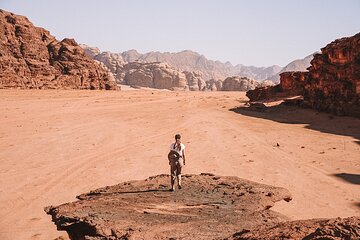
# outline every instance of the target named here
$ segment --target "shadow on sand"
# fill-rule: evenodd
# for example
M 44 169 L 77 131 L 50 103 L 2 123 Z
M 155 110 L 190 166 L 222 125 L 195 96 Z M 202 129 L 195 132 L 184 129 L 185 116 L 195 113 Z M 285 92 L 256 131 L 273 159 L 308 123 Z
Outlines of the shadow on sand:
M 240 107 L 229 109 L 229 110 L 242 115 L 257 118 L 267 119 L 281 123 L 290 124 L 306 124 L 305 128 L 315 130 L 326 133 L 341 135 L 346 136 L 350 136 L 354 138 L 356 143 L 360 144 L 360 119 L 355 118 L 351 117 L 346 117 L 334 116 L 330 114 L 326 113 L 321 113 L 311 109 L 307 109 L 295 106 L 290 106 L 283 104 L 279 104 L 279 105 L 268 107 L 262 109 L 258 109 L 250 107 Z
M 339 173 L 337 174 L 333 174 L 333 175 L 346 181 L 353 184 L 360 185 L 360 174 L 355 174 L 343 173 Z M 359 202 L 359 206 L 360 208 L 360 204 Z

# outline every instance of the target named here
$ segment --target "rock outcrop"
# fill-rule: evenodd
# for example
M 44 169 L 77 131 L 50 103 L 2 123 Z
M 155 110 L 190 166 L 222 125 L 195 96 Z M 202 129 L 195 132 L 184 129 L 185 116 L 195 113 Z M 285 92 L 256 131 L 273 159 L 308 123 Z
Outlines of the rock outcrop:
M 184 73 L 186 77 L 189 90 L 194 91 L 205 91 L 207 86 L 205 81 L 202 77 L 202 74 L 199 72 L 191 72 L 186 71 L 182 72 Z
M 85 52 L 85 54 L 91 58 L 93 58 L 97 55 L 101 53 L 100 49 L 96 47 L 90 47 L 84 44 L 79 44 L 79 46 L 83 48 Z
M 58 229 L 67 231 L 72 240 L 84 239 L 219 239 L 231 235 L 241 229 L 252 229 L 259 225 L 269 226 L 287 220 L 284 216 L 269 209 L 276 203 L 281 200 L 291 201 L 291 195 L 286 189 L 260 184 L 234 177 L 216 176 L 212 174 L 203 174 L 199 175 L 183 175 L 183 189 L 169 192 L 169 175 L 160 175 L 140 181 L 132 181 L 113 186 L 103 188 L 78 196 L 78 201 L 61 205 L 56 207 L 48 207 L 44 210 L 51 216 Z
M 314 54 L 317 54 L 316 53 L 312 54 L 311 54 L 302 59 L 297 59 L 291 62 L 281 69 L 282 70 L 269 78 L 266 79 L 269 80 L 277 84 L 280 82 L 280 74 L 284 72 L 301 71 L 307 71 L 307 68 L 310 67 L 311 64 L 310 63 L 313 58 Z
M 326 111 L 338 115 L 348 115 L 360 117 L 360 33 L 350 37 L 342 38 L 334 41 L 321 49 L 321 53 L 315 54 L 308 72 L 287 72 L 280 74 L 280 85 L 269 88 L 260 88 L 253 91 L 249 91 L 247 95 L 251 101 L 265 100 L 277 97 L 288 97 L 294 95 L 302 95 L 304 99 L 303 105 L 322 111 Z
M 359 33 L 351 37 L 347 37 L 335 40 L 325 47 L 321 49 L 321 54 L 316 54 L 311 62 L 311 66 L 309 68 L 309 79 L 305 85 L 304 100 L 306 105 L 319 110 L 332 112 L 338 115 L 351 115 L 360 117 L 360 33 Z
M 246 95 L 251 101 L 274 100 L 280 98 L 284 98 L 296 96 L 303 95 L 304 91 L 304 85 L 308 78 L 308 72 L 284 72 L 280 74 L 280 84 L 274 86 L 270 86 L 260 87 L 253 90 L 247 91 Z
M 71 240 L 89 239 L 93 240 L 102 239 L 227 239 L 235 240 L 276 239 L 360 239 L 360 217 L 329 219 L 317 219 L 294 221 L 290 221 L 284 216 L 271 210 L 272 205 L 281 200 L 290 201 L 292 196 L 286 189 L 260 184 L 234 177 L 227 177 L 206 173 L 198 175 L 183 175 L 183 188 L 174 192 L 169 192 L 169 175 L 159 175 L 143 180 L 125 182 L 114 186 L 108 186 L 77 196 L 77 201 L 56 206 L 50 206 L 45 208 L 46 213 L 50 215 L 58 230 L 67 231 Z
M 122 84 L 125 76 L 124 67 L 124 65 L 127 63 L 122 59 L 121 55 L 109 52 L 102 52 L 93 56 L 93 59 L 105 65 L 107 69 L 111 72 L 116 80 L 117 83 Z
M 220 91 L 222 90 L 223 82 L 224 81 L 220 80 L 211 79 L 207 81 L 206 82 L 206 89 L 212 91 Z
M 34 26 L 26 17 L 0 10 L 0 88 L 20 88 L 25 89 L 29 88 L 46 89 L 117 89 L 118 87 L 106 70 L 93 60 L 87 56 L 82 48 L 72 39 L 65 39 L 59 42 L 47 30 Z
M 305 83 L 308 77 L 309 72 L 304 72 L 299 71 L 295 72 L 284 72 L 280 74 L 280 87 L 283 92 L 287 92 L 290 95 L 296 95 L 303 94 L 304 88 Z
M 222 91 L 247 91 L 255 89 L 259 84 L 258 82 L 252 79 L 246 78 L 248 77 L 244 77 L 232 76 L 234 77 L 229 77 L 225 79 L 222 83 Z
M 270 227 L 260 226 L 252 230 L 244 229 L 235 234 L 227 240 L 256 240 L 279 239 L 305 239 L 303 240 L 318 239 L 341 240 L 346 239 L 351 240 L 360 239 L 360 217 L 349 217 L 351 218 L 322 219 L 304 220 L 280 223 Z
M 165 63 L 148 63 L 133 62 L 125 64 L 123 67 L 124 75 L 124 83 L 131 86 L 147 87 L 152 88 L 162 89 L 179 90 L 183 90 L 187 89 L 187 80 L 185 74 L 173 68 Z

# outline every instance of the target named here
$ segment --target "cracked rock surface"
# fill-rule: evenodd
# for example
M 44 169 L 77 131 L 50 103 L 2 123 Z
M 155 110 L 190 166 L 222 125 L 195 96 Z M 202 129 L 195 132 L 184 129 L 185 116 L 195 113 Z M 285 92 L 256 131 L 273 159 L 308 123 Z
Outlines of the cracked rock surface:
M 292 197 L 287 189 L 260 184 L 235 177 L 216 176 L 206 173 L 198 175 L 183 175 L 183 188 L 174 192 L 168 192 L 170 175 L 159 175 L 143 180 L 126 182 L 113 186 L 104 187 L 78 196 L 78 201 L 61 205 L 56 207 L 52 206 L 46 208 L 45 211 L 50 214 L 58 229 L 67 231 L 71 239 L 204 239 L 217 239 L 229 236 L 241 229 L 250 229 L 259 225 L 268 226 L 287 220 L 285 216 L 270 210 L 275 202 L 283 200 L 290 201 Z

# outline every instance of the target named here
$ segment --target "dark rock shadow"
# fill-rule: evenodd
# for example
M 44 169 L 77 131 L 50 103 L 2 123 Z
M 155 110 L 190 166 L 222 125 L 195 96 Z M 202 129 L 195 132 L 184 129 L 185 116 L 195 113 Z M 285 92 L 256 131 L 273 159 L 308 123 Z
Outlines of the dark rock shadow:
M 144 194 L 149 193 L 166 192 L 170 192 L 169 189 L 149 189 L 145 190 L 129 191 L 110 192 L 91 192 L 86 194 L 82 194 L 75 197 L 80 200 L 85 199 L 91 197 L 104 196 L 108 196 L 122 194 Z
M 350 136 L 355 137 L 356 143 L 360 144 L 360 119 L 351 117 L 341 116 L 334 116 L 328 113 L 318 112 L 312 109 L 309 109 L 296 106 L 290 106 L 283 104 L 278 105 L 264 108 L 242 107 L 233 108 L 229 110 L 242 115 L 257 118 L 267 119 L 281 123 L 288 124 L 306 124 L 305 128 L 315 130 L 326 133 L 346 136 Z
M 344 180 L 348 182 L 353 184 L 360 185 L 360 174 L 356 174 L 342 173 L 338 173 L 333 175 Z M 360 208 L 360 203 L 358 203 L 359 205 Z

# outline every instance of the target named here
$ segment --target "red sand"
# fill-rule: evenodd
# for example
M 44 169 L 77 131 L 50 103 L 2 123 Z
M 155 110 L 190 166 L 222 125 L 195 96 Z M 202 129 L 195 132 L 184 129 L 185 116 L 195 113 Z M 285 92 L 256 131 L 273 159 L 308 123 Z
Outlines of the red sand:
M 58 231 L 48 215 L 42 210 L 45 206 L 74 201 L 76 195 L 101 187 L 129 180 L 143 179 L 150 176 L 168 172 L 167 152 L 174 134 L 180 132 L 187 147 L 187 158 L 186 173 L 212 172 L 218 175 L 232 175 L 257 182 L 285 188 L 292 193 L 293 201 L 277 203 L 273 209 L 293 219 L 344 217 L 360 214 L 360 190 L 359 186 L 360 162 L 360 120 L 346 117 L 329 118 L 328 114 L 305 109 L 279 109 L 280 112 L 258 113 L 246 112 L 239 114 L 228 110 L 243 104 L 241 100 L 246 100 L 245 93 L 233 92 L 176 92 L 149 90 L 123 91 L 42 91 L 0 90 L 0 239 L 50 239 L 67 234 Z

